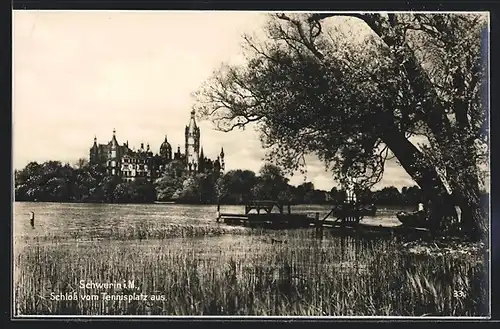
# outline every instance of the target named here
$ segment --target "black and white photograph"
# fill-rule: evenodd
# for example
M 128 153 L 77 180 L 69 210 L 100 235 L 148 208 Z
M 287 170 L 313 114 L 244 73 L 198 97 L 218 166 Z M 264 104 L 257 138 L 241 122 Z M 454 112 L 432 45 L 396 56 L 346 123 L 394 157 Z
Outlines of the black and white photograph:
M 438 318 L 490 318 L 491 299 L 489 66 L 490 60 L 490 12 L 403 12 L 136 10 L 14 10 L 12 16 L 12 317 L 21 319 L 70 317 L 235 319 Z

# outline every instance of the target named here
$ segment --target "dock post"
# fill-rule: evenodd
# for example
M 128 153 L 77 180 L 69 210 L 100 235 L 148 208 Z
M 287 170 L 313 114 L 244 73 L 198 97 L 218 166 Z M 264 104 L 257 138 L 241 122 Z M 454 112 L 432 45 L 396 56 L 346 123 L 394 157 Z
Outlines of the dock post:
M 291 207 L 289 203 L 287 206 L 288 210 L 288 214 L 291 214 Z
M 219 222 L 220 218 L 220 204 L 218 201 L 217 208 L 217 216 L 216 221 Z
M 316 212 L 315 215 L 315 224 L 316 228 L 320 228 L 319 213 L 320 212 Z

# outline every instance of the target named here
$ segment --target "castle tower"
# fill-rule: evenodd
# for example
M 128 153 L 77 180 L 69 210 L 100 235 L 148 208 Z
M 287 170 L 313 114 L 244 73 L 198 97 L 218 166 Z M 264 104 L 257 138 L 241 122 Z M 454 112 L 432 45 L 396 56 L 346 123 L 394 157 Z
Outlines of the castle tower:
M 93 145 L 90 149 L 90 163 L 93 164 L 98 163 L 99 160 L 98 157 L 99 156 L 98 151 L 97 139 L 95 135 L 94 137 L 94 141 Z
M 203 150 L 203 147 L 201 147 L 200 155 L 199 158 L 199 162 L 198 171 L 200 172 L 204 172 L 206 168 L 205 167 L 205 158 Z
M 196 124 L 195 117 L 195 111 L 192 109 L 189 124 L 185 129 L 185 147 L 186 165 L 189 170 L 196 171 L 199 166 L 200 137 L 200 131 Z
M 117 158 L 118 144 L 116 137 L 116 131 L 117 130 L 113 129 L 113 134 L 112 139 L 110 143 L 110 148 L 111 154 L 110 158 L 112 159 L 116 159 Z
M 108 169 L 108 173 L 114 176 L 115 175 L 119 175 L 120 164 L 119 164 L 121 156 L 118 142 L 116 138 L 116 131 L 117 130 L 113 129 L 113 135 L 111 140 L 109 144 L 109 148 Z

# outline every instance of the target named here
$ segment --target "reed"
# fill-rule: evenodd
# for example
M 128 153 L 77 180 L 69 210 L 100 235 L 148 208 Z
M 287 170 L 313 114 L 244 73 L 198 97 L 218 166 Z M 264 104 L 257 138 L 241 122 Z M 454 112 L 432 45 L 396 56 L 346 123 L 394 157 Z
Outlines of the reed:
M 15 263 L 15 287 L 16 314 L 129 315 L 253 315 L 414 316 L 425 315 L 470 316 L 486 315 L 487 283 L 483 252 L 452 253 L 434 252 L 428 254 L 412 252 L 396 239 L 325 238 L 319 239 L 309 230 L 276 232 L 245 230 L 215 238 L 184 229 L 185 234 L 169 239 L 151 228 L 145 228 L 146 238 L 132 239 L 129 231 L 113 232 L 112 238 L 95 241 L 50 241 L 25 243 L 16 248 Z M 135 287 L 79 288 L 80 280 L 98 283 L 134 282 Z M 133 301 L 119 300 L 103 300 L 103 292 L 119 297 L 142 293 L 148 300 Z M 70 301 L 52 300 L 51 293 L 57 295 L 76 294 L 78 300 Z M 83 296 L 98 296 L 97 300 L 83 300 Z M 159 300 L 151 300 L 152 296 L 158 296 Z
M 48 242 L 52 243 L 65 242 L 104 240 L 122 241 L 141 240 L 181 238 L 213 237 L 227 234 L 244 235 L 255 235 L 259 230 L 251 229 L 240 226 L 231 226 L 211 223 L 206 225 L 180 224 L 163 223 L 134 223 L 127 225 L 116 227 L 98 227 L 83 230 L 77 229 L 70 231 L 65 230 L 55 231 L 49 231 L 42 235 L 30 235 L 29 232 L 16 236 L 17 240 L 22 243 L 30 243 Z

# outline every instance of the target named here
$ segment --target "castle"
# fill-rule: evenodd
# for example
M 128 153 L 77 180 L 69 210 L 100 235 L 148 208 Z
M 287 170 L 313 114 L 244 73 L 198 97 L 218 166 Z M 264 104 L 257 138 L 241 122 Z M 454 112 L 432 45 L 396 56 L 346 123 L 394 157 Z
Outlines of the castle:
M 185 154 L 181 153 L 179 145 L 176 152 L 172 154 L 172 148 L 166 136 L 159 149 L 159 153 L 153 154 L 148 143 L 145 149 L 141 142 L 140 149 L 136 151 L 129 148 L 128 141 L 121 145 L 118 143 L 115 130 L 113 130 L 113 135 L 111 140 L 106 144 L 98 144 L 95 136 L 94 143 L 90 149 L 90 164 L 99 164 L 105 166 L 107 174 L 111 176 L 118 176 L 127 181 L 132 181 L 138 178 L 154 179 L 160 177 L 164 170 L 167 164 L 175 160 L 181 161 L 189 173 L 208 173 L 213 172 L 220 174 L 225 168 L 223 147 L 215 162 L 211 160 L 204 155 L 202 146 L 200 151 L 200 130 L 195 121 L 195 112 L 193 109 L 189 123 L 185 128 Z

